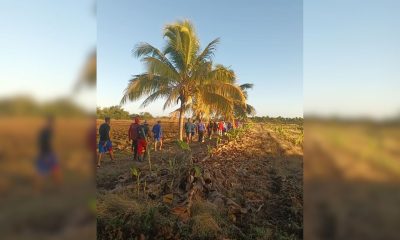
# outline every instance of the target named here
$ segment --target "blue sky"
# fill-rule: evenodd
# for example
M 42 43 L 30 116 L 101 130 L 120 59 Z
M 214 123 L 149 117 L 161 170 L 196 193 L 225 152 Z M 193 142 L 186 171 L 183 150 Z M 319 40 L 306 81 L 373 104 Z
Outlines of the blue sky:
M 239 83 L 254 83 L 255 87 L 249 93 L 249 103 L 254 105 L 259 115 L 296 117 L 303 115 L 302 60 L 302 1 L 296 0 L 252 1 L 205 0 L 186 1 L 180 0 L 169 1 L 141 0 L 133 0 L 112 1 L 100 0 L 97 4 L 97 34 L 98 65 L 97 106 L 104 107 L 119 104 L 123 91 L 132 75 L 141 73 L 145 70 L 139 59 L 132 57 L 131 51 L 137 42 L 147 42 L 159 48 L 163 46 L 162 30 L 165 24 L 181 19 L 190 19 L 194 24 L 203 46 L 215 38 L 220 37 L 221 41 L 215 56 L 215 62 L 230 66 L 237 74 Z M 172 109 L 162 111 L 162 101 L 156 102 L 145 108 L 139 108 L 141 101 L 125 104 L 124 108 L 130 112 L 148 111 L 156 115 L 167 115 Z
M 328 116 L 332 115 L 352 117 L 362 116 L 376 118 L 389 117 L 400 113 L 400 13 L 400 1 L 396 0 L 338 0 L 332 1 L 304 0 L 304 106 L 305 114 L 314 113 Z
M 51 1 L 39 0 L 35 1 L 25 0 L 5 0 L 0 2 L 0 24 L 1 28 L 0 35 L 0 64 L 1 68 L 0 75 L 0 96 L 5 97 L 20 95 L 29 95 L 40 101 L 71 95 L 72 89 L 89 54 L 96 47 L 96 26 L 95 5 L 93 0 L 59 1 Z M 75 98 L 81 99 L 80 103 L 94 107 L 96 95 L 86 92 L 82 94 L 77 94 Z

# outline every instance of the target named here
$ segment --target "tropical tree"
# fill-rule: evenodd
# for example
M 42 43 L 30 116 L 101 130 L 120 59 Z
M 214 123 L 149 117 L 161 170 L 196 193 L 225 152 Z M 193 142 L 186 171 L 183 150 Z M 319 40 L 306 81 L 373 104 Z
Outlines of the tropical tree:
M 257 113 L 256 112 L 255 108 L 251 105 L 246 103 L 244 106 L 239 102 L 240 103 L 235 103 L 234 109 L 235 113 L 235 116 L 239 118 L 246 118 L 248 115 L 253 116 Z M 248 94 L 247 90 L 250 89 L 252 89 L 254 85 L 250 83 L 246 83 L 239 86 L 241 89 L 244 95 L 246 100 L 248 99 Z
M 147 43 L 140 43 L 134 48 L 133 53 L 136 57 L 140 58 L 146 67 L 146 72 L 141 74 L 136 75 L 130 80 L 121 100 L 121 105 L 128 100 L 135 101 L 143 96 L 147 96 L 141 106 L 143 107 L 160 98 L 166 99 L 163 108 L 165 109 L 174 105 L 179 104 L 179 108 L 175 111 L 179 113 L 179 139 L 182 140 L 183 116 L 186 111 L 193 110 L 193 106 L 197 103 L 202 104 L 219 113 L 224 114 L 233 114 L 234 110 L 234 102 L 245 107 L 245 97 L 240 87 L 235 83 L 236 79 L 234 72 L 222 65 L 214 65 L 212 61 L 216 47 L 219 42 L 218 38 L 212 41 L 201 51 L 199 41 L 193 26 L 190 21 L 185 20 L 170 24 L 165 26 L 164 33 L 166 44 L 162 51 Z
M 121 108 L 121 106 L 110 106 L 112 107 L 107 107 L 101 108 L 97 107 L 96 110 L 97 118 L 102 119 L 106 118 L 104 117 L 109 117 L 112 119 L 129 119 L 130 117 L 129 112 L 128 112 Z

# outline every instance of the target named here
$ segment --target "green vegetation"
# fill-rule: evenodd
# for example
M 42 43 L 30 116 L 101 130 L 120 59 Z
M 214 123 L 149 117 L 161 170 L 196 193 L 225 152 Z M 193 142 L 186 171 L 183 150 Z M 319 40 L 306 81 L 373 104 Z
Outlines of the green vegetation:
M 190 111 L 198 118 L 204 118 L 208 116 L 222 116 L 226 119 L 233 119 L 236 108 L 242 108 L 246 111 L 246 97 L 242 89 L 248 89 L 251 85 L 245 85 L 239 86 L 236 82 L 236 77 L 234 71 L 222 65 L 214 64 L 212 60 L 219 40 L 218 38 L 212 41 L 202 50 L 200 48 L 200 42 L 192 24 L 190 21 L 185 20 L 164 26 L 164 36 L 166 40 L 166 44 L 162 51 L 147 43 L 139 43 L 133 51 L 133 54 L 144 62 L 146 66 L 146 72 L 141 74 L 135 75 L 129 82 L 124 92 L 121 103 L 125 103 L 127 100 L 134 101 L 146 96 L 147 97 L 141 105 L 144 107 L 160 98 L 166 99 L 164 106 L 165 109 L 179 103 L 179 108 L 172 113 L 179 114 L 179 140 L 183 140 L 183 114 Z
M 255 116 L 250 118 L 250 120 L 253 122 L 259 123 L 263 122 L 276 123 L 287 124 L 285 123 L 301 124 L 301 126 L 304 122 L 304 119 L 299 117 L 293 118 L 278 117 L 260 116 Z
M 19 96 L 6 99 L 3 98 L 0 102 L 0 116 L 42 116 L 46 115 L 63 116 L 83 116 L 88 113 L 79 106 L 67 98 L 62 98 L 51 101 L 40 103 L 36 102 L 33 98 L 26 96 Z
M 130 115 L 129 112 L 126 111 L 121 108 L 121 106 L 110 106 L 112 107 L 107 107 L 103 108 L 97 107 L 96 110 L 97 118 L 100 119 L 104 119 L 105 117 L 109 117 L 112 119 L 130 119 Z

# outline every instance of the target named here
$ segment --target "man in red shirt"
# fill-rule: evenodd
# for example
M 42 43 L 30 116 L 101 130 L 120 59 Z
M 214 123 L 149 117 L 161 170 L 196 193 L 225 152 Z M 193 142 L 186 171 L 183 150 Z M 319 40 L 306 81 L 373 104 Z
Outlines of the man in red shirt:
M 224 122 L 222 121 L 221 120 L 218 124 L 218 133 L 221 137 L 223 132 L 224 126 Z

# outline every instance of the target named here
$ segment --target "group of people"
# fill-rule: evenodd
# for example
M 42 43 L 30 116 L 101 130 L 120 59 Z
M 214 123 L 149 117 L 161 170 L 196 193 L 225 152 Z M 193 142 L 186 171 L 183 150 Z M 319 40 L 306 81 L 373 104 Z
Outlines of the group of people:
M 133 121 L 128 130 L 128 140 L 132 143 L 131 148 L 133 152 L 133 157 L 134 161 L 142 161 L 145 154 L 150 137 L 149 125 L 145 119 L 144 124 L 140 124 L 140 119 L 136 116 Z M 97 167 L 100 167 L 101 158 L 103 153 L 109 153 L 111 160 L 114 161 L 114 158 L 112 148 L 112 144 L 110 136 L 110 118 L 106 117 L 104 123 L 100 125 L 99 130 L 99 141 L 98 148 L 99 154 L 97 163 Z M 163 133 L 160 120 L 153 126 L 152 130 L 154 141 L 154 150 L 157 151 L 157 147 L 161 152 L 163 143 L 162 141 Z
M 210 120 L 206 125 L 201 119 L 193 123 L 189 117 L 184 125 L 184 127 L 186 134 L 186 142 L 189 143 L 193 142 L 193 138 L 197 133 L 199 142 L 204 142 L 206 134 L 210 140 L 213 134 L 223 135 L 232 128 L 234 123 L 236 128 L 240 126 L 238 120 L 233 123 L 222 120 L 218 121 Z M 133 161 L 142 161 L 147 150 L 148 143 L 150 139 L 150 127 L 145 119 L 142 125 L 139 118 L 135 117 L 128 130 L 128 140 L 132 143 L 131 148 L 133 152 Z M 106 117 L 104 123 L 99 126 L 99 142 L 98 147 L 99 155 L 97 161 L 97 167 L 100 167 L 101 158 L 103 153 L 108 153 L 112 161 L 115 161 L 112 149 L 112 144 L 110 136 L 110 118 Z M 151 134 L 152 133 L 154 141 L 154 150 L 162 150 L 163 140 L 163 131 L 160 120 L 152 128 Z
M 134 122 L 130 126 L 128 132 L 128 138 L 132 143 L 132 150 L 134 154 L 134 161 L 143 161 L 143 158 L 145 151 L 146 153 L 147 145 L 150 139 L 149 126 L 146 119 L 143 124 L 140 124 L 140 121 L 138 117 L 134 117 Z M 152 127 L 152 132 L 154 140 L 154 150 L 157 151 L 157 146 L 159 143 L 159 149 L 161 152 L 163 143 L 162 141 L 163 133 L 161 125 L 161 121 L 159 121 Z
M 189 118 L 188 117 L 187 121 L 184 126 L 185 131 L 186 135 L 186 141 L 187 143 L 191 143 L 195 134 L 198 134 L 198 141 L 200 142 L 204 142 L 205 138 L 205 133 L 210 140 L 213 134 L 217 134 L 220 136 L 224 135 L 225 133 L 233 128 L 233 126 L 231 122 L 225 122 L 224 120 L 216 121 L 210 120 L 206 125 L 201 119 L 196 122 L 191 122 L 193 121 Z M 235 121 L 235 127 L 238 127 L 239 123 L 238 121 Z

